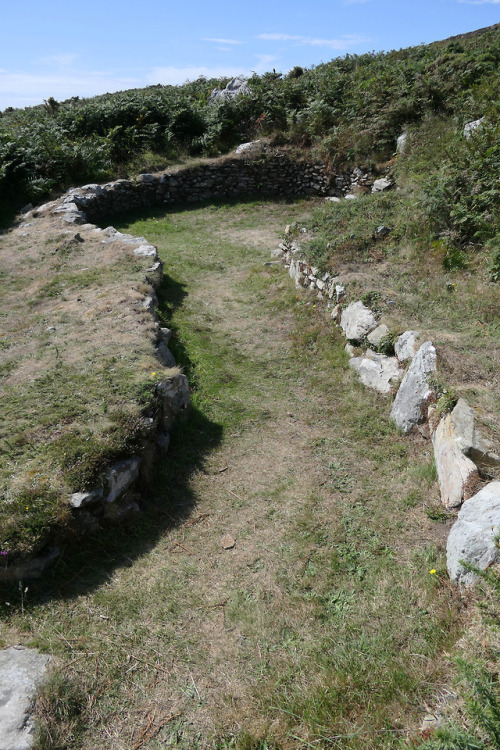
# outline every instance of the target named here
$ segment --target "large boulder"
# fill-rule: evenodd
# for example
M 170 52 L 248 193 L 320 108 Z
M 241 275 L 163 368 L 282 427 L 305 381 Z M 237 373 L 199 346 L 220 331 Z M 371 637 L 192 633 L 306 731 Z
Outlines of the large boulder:
M 32 746 L 34 739 L 34 727 L 30 715 L 30 710 L 37 688 L 45 676 L 50 657 L 45 654 L 41 654 L 35 649 L 31 649 L 15 646 L 0 651 L 0 750 L 29 750 Z
M 492 482 L 464 503 L 452 528 L 447 541 L 447 567 L 450 578 L 465 586 L 472 585 L 477 578 L 476 574 L 463 566 L 462 561 L 480 570 L 484 570 L 498 559 L 499 551 L 494 539 L 500 531 L 500 482 Z
M 428 381 L 428 377 L 436 371 L 436 351 L 431 341 L 426 341 L 420 348 L 414 358 L 402 382 L 395 399 L 391 411 L 391 417 L 397 426 L 406 433 L 414 426 L 426 420 L 427 407 L 433 394 L 433 390 Z
M 343 310 L 341 317 L 340 325 L 346 337 L 349 341 L 358 342 L 362 341 L 368 334 L 377 327 L 377 321 L 373 312 L 360 301 L 351 304 Z
M 230 99 L 242 94 L 246 93 L 250 90 L 247 84 L 248 79 L 245 76 L 241 75 L 234 78 L 227 84 L 225 88 L 221 90 L 216 88 L 211 93 L 209 99 L 209 103 L 213 103 L 221 99 Z
M 363 384 L 384 394 L 389 393 L 396 382 L 401 378 L 402 374 L 397 359 L 370 352 L 368 357 L 354 357 L 350 360 L 349 364 L 357 373 Z
M 474 493 L 479 483 L 479 475 L 476 465 L 464 454 L 461 444 L 461 435 L 455 423 L 452 413 L 443 416 L 432 433 L 432 441 L 434 449 L 435 462 L 438 475 L 442 503 L 448 509 L 458 507 Z

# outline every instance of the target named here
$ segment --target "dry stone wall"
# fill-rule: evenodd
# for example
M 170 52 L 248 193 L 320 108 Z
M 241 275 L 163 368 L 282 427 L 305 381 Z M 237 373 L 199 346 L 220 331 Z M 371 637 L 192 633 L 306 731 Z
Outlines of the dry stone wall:
M 350 174 L 330 176 L 323 165 L 293 161 L 283 154 L 274 152 L 251 159 L 235 157 L 206 163 L 174 172 L 166 172 L 160 175 L 142 174 L 135 180 L 119 180 L 102 185 L 90 185 L 68 191 L 65 206 L 61 211 L 68 213 L 67 206 L 73 204 L 72 214 L 76 223 L 83 220 L 95 222 L 104 217 L 161 204 L 173 205 L 221 199 L 230 199 L 257 196 L 263 197 L 313 195 L 336 196 L 341 195 L 351 186 L 352 178 Z
M 325 302 L 333 320 L 342 330 L 347 340 L 346 347 L 351 366 L 365 385 L 381 393 L 394 396 L 390 418 L 405 435 L 419 425 L 432 440 L 442 502 L 446 509 L 461 508 L 449 536 L 447 546 L 447 565 L 450 578 L 465 586 L 473 584 L 478 577 L 467 566 L 484 569 L 498 560 L 500 552 L 494 540 L 500 533 L 500 481 L 491 481 L 491 467 L 500 467 L 500 456 L 477 429 L 474 410 L 461 398 L 450 413 L 440 413 L 436 407 L 436 393 L 432 381 L 437 365 L 437 352 L 431 341 L 418 343 L 419 331 L 406 331 L 394 341 L 395 356 L 387 356 L 376 351 L 390 335 L 388 327 L 360 300 L 343 307 L 346 291 L 339 276 L 321 273 L 306 258 L 297 241 L 287 237 L 271 255 L 283 262 L 298 289 L 306 290 Z M 362 354 L 355 356 L 355 346 L 363 350 Z
M 246 144 L 253 148 L 240 150 L 241 155 L 207 162 L 174 172 L 166 172 L 159 175 L 142 174 L 135 180 L 118 180 L 101 185 L 93 184 L 70 189 L 58 199 L 28 211 L 23 218 L 27 225 L 41 217 L 52 216 L 63 226 L 78 225 L 89 231 L 102 243 L 118 242 L 127 246 L 138 261 L 144 263 L 144 281 L 149 287 L 149 292 L 145 294 L 142 305 L 154 318 L 157 331 L 156 354 L 160 366 L 171 368 L 176 364 L 168 345 L 171 331 L 161 327 L 154 311 L 158 304 L 155 293 L 163 277 L 163 265 L 154 246 L 144 238 L 123 234 L 111 226 L 101 230 L 94 222 L 136 209 L 160 205 L 180 205 L 208 200 L 240 198 L 250 196 L 283 196 L 312 195 L 339 196 L 348 192 L 360 176 L 359 172 L 330 176 L 323 165 L 294 161 L 281 152 L 269 150 L 264 146 L 254 149 L 255 144 Z M 75 492 L 67 499 L 73 515 L 73 530 L 81 534 L 93 529 L 104 519 L 114 519 L 139 510 L 137 503 L 127 499 L 136 482 L 148 474 L 155 455 L 168 449 L 170 433 L 177 419 L 188 411 L 190 401 L 189 385 L 184 374 L 177 374 L 160 381 L 156 386 L 160 409 L 143 417 L 150 422 L 144 446 L 139 455 L 134 455 L 111 466 L 101 485 L 90 489 Z M 54 547 L 27 562 L 0 570 L 1 578 L 28 578 L 37 576 L 58 557 L 59 550 Z
M 348 174 L 329 175 L 324 165 L 293 161 L 281 152 L 260 147 L 252 159 L 248 155 L 256 144 L 244 144 L 252 149 L 239 148 L 240 156 L 211 161 L 174 172 L 166 172 L 159 175 L 142 174 L 135 180 L 119 180 L 101 185 L 89 185 L 71 189 L 58 200 L 29 213 L 27 218 L 36 218 L 37 213 L 50 212 L 67 224 L 84 224 L 135 209 L 164 204 L 170 205 L 253 196 L 287 196 L 310 195 L 325 196 L 326 200 L 354 199 L 362 192 L 375 192 L 393 187 L 391 180 L 375 180 L 357 168 Z M 418 332 L 408 330 L 395 343 L 396 356 L 388 357 L 375 350 L 387 335 L 387 329 L 361 301 L 342 308 L 345 291 L 341 278 L 321 273 L 307 261 L 296 242 L 288 239 L 273 254 L 284 261 L 297 287 L 307 289 L 328 303 L 333 318 L 345 332 L 352 367 L 366 385 L 384 394 L 396 393 L 391 416 L 397 427 L 406 432 L 429 420 L 429 410 L 434 393 L 430 380 L 436 368 L 436 353 L 431 341 L 417 345 Z M 482 470 L 463 471 L 465 450 L 454 444 L 464 440 L 463 436 L 438 426 L 440 420 L 429 421 L 444 505 L 456 507 L 470 498 Z M 133 456 L 111 469 L 105 487 L 94 488 L 90 493 L 75 493 L 70 500 L 72 507 L 78 509 L 114 503 L 136 480 L 145 461 L 142 457 Z M 160 420 L 151 426 L 157 445 L 168 446 L 168 434 L 177 415 L 188 408 L 190 391 L 185 377 L 181 375 L 163 384 L 160 390 L 164 402 Z M 112 242 L 118 234 L 122 241 L 129 243 L 134 254 L 148 263 L 145 279 L 151 286 L 151 293 L 144 298 L 144 307 L 154 315 L 155 303 L 154 290 L 161 281 L 163 267 L 156 250 L 146 239 L 120 235 L 112 226 L 103 231 L 94 225 L 95 232 L 102 232 Z M 168 347 L 168 329 L 159 329 L 156 352 L 160 362 L 169 368 L 175 363 Z M 369 346 L 362 356 L 355 357 L 353 345 Z M 493 462 L 500 461 L 496 454 L 483 446 L 481 450 Z M 451 447 L 443 446 L 444 437 L 455 442 Z M 453 485 L 453 500 L 448 499 L 449 485 Z M 500 526 L 500 496 L 498 503 L 498 530 Z M 476 462 L 471 448 L 467 458 Z M 404 362 L 411 364 L 405 372 Z

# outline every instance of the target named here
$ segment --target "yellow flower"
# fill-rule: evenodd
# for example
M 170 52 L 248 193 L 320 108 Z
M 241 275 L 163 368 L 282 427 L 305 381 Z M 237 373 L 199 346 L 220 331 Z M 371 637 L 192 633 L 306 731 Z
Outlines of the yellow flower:
M 436 570 L 434 569 L 433 569 L 428 572 L 432 575 L 435 575 L 436 574 Z
M 156 376 L 156 372 L 152 372 L 151 377 L 155 377 Z

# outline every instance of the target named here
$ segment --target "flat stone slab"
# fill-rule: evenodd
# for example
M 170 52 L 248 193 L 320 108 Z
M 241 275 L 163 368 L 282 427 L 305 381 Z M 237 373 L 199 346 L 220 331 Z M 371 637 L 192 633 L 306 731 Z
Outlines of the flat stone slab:
M 436 351 L 431 341 L 426 341 L 420 348 L 414 358 L 402 382 L 395 399 L 391 411 L 391 417 L 397 426 L 406 433 L 414 426 L 424 421 L 426 417 L 426 408 L 433 393 L 433 389 L 429 385 L 428 378 L 436 369 Z
M 462 561 L 472 565 L 480 570 L 484 570 L 497 560 L 499 551 L 495 543 L 495 538 L 500 530 L 500 482 L 492 482 L 465 502 L 459 512 L 458 517 L 450 532 L 447 543 L 447 567 L 450 578 L 465 586 L 471 586 L 477 579 L 477 575 L 463 567 Z
M 402 376 L 402 371 L 400 370 L 398 360 L 381 354 L 371 353 L 369 357 L 354 357 L 350 360 L 349 364 L 357 373 L 363 384 L 384 394 L 391 392 L 394 383 L 400 380 Z
M 360 301 L 351 304 L 343 310 L 341 317 L 340 325 L 346 337 L 350 341 L 357 342 L 362 340 L 373 330 L 377 327 L 377 321 L 373 312 Z
M 15 646 L 0 651 L 0 750 L 29 750 L 32 746 L 34 739 L 34 726 L 30 716 L 30 709 L 38 687 L 45 677 L 48 664 L 51 657 L 36 650 Z

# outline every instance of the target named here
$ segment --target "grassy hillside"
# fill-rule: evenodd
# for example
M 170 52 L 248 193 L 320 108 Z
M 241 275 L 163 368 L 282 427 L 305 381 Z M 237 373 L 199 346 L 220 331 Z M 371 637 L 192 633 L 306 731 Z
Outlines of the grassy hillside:
M 43 106 L 2 112 L 0 119 L 0 197 L 20 203 L 37 199 L 72 182 L 98 181 L 112 174 L 162 165 L 186 154 L 213 155 L 227 151 L 236 144 L 266 134 L 277 142 L 310 149 L 335 165 L 385 161 L 394 151 L 396 138 L 406 124 L 418 124 L 430 116 L 454 117 L 459 125 L 487 114 L 495 121 L 499 96 L 500 29 L 493 27 L 475 35 L 398 51 L 346 56 L 310 69 L 294 68 L 286 77 L 271 72 L 250 79 L 250 92 L 234 101 L 224 100 L 208 106 L 210 90 L 226 82 L 201 79 L 182 86 L 156 86 L 83 100 L 77 97 L 60 103 L 50 98 Z

